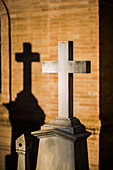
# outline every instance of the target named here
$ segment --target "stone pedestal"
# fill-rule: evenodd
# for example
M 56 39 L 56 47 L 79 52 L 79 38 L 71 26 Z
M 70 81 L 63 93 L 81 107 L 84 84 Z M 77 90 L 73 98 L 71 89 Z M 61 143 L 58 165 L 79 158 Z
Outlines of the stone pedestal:
M 86 131 L 84 126 L 82 125 L 78 119 L 74 118 L 57 118 L 53 120 L 48 124 L 43 126 L 41 131 L 33 132 L 32 134 L 38 138 L 40 139 L 39 150 L 37 165 L 37 170 L 64 170 L 88 170 L 89 168 L 88 163 L 87 144 L 87 140 L 86 142 L 87 137 L 92 133 Z
M 22 136 L 20 136 L 16 142 L 16 151 L 18 154 L 18 168 L 16 169 L 21 170 L 25 170 L 25 159 L 26 149 L 25 138 L 23 134 Z
M 17 170 L 35 170 L 36 168 L 36 164 L 38 152 L 38 148 L 39 140 L 35 137 L 31 135 L 24 135 L 24 134 L 20 136 L 16 141 L 16 151 L 18 154 L 18 166 Z

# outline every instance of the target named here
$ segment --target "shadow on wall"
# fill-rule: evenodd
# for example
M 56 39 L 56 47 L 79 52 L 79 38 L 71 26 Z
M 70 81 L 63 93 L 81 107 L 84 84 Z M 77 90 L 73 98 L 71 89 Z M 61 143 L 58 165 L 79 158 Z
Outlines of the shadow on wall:
M 16 53 L 16 61 L 19 62 L 23 62 L 24 64 L 24 90 L 17 94 L 17 97 L 15 101 L 10 103 L 4 104 L 7 108 L 9 111 L 9 117 L 11 122 L 12 128 L 12 136 L 11 151 L 11 155 L 7 155 L 6 158 L 6 170 L 16 170 L 17 168 L 18 154 L 17 156 L 15 142 L 17 138 L 24 134 L 26 139 L 30 137 L 31 136 L 31 139 L 33 143 L 32 145 L 33 145 L 32 151 L 30 153 L 30 168 L 31 170 L 35 170 L 36 166 L 38 148 L 38 144 L 39 142 L 37 138 L 33 137 L 31 135 L 31 132 L 37 130 L 41 129 L 40 128 L 44 123 L 45 116 L 44 112 L 38 104 L 38 102 L 34 95 L 32 94 L 31 89 L 31 63 L 34 62 L 39 62 L 40 58 L 39 54 L 37 53 L 32 53 L 31 50 L 31 44 L 29 43 L 25 43 L 23 44 L 24 52 L 22 53 Z M 27 159 L 26 161 L 26 170 L 27 168 Z M 27 153 L 26 156 L 27 158 Z
M 102 123 L 102 126 L 100 134 L 100 164 L 99 168 L 100 170 L 113 169 L 113 2 L 112 0 L 106 1 L 108 0 L 102 0 L 99 5 L 100 9 L 100 70 L 101 68 L 100 76 L 100 92 L 101 90 L 100 97 L 100 119 Z

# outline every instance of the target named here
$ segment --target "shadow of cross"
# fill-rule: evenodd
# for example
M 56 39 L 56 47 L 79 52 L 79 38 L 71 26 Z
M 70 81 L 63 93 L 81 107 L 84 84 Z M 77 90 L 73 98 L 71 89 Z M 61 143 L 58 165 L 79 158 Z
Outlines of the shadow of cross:
M 23 67 L 24 71 L 24 75 L 23 73 L 24 79 L 24 84 L 23 82 L 24 86 L 24 90 L 27 91 L 31 92 L 31 62 L 39 62 L 40 60 L 39 54 L 37 53 L 32 53 L 31 50 L 31 44 L 29 43 L 23 43 L 23 53 L 16 53 L 16 61 L 21 62 L 25 63 L 24 64 L 24 69 Z
M 58 116 L 66 118 L 73 117 L 73 73 L 90 73 L 90 61 L 72 61 L 73 59 L 73 42 L 71 41 L 59 41 L 58 44 L 58 61 L 44 61 L 42 64 L 42 72 L 45 73 L 58 73 L 58 111 Z

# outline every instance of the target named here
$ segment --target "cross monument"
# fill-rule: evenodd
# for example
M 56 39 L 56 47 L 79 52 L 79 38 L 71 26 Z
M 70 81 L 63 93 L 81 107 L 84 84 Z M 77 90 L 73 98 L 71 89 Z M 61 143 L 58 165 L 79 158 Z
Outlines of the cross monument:
M 73 61 L 73 42 L 71 41 L 59 41 L 58 44 L 58 61 L 43 61 L 42 68 L 42 72 L 45 73 L 58 73 L 58 116 L 61 117 L 68 118 L 73 117 L 73 73 L 89 73 L 90 71 L 90 61 Z
M 44 61 L 42 64 L 42 72 L 45 73 L 58 73 L 58 105 L 59 109 L 58 113 L 58 117 L 50 121 L 49 123 L 42 126 L 40 131 L 35 132 L 31 133 L 38 138 L 40 139 L 39 150 L 37 164 L 37 170 L 39 169 L 41 170 L 45 169 L 50 170 L 50 169 L 59 170 L 57 169 L 64 170 L 76 170 L 74 169 L 81 170 L 87 170 L 89 169 L 88 165 L 87 144 L 87 140 L 86 142 L 87 137 L 91 134 L 85 130 L 85 126 L 75 117 L 73 117 L 73 73 L 89 73 L 90 71 L 90 61 L 73 61 L 73 42 L 71 41 L 61 41 L 59 42 L 58 43 L 58 61 Z M 82 160 L 82 165 L 81 163 Z

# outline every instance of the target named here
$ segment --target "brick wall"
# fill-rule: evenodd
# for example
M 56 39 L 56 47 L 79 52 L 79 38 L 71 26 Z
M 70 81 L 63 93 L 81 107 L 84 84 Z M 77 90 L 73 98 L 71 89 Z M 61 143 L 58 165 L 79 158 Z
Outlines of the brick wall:
M 91 60 L 91 74 L 74 74 L 74 115 L 80 119 L 82 123 L 86 125 L 88 130 L 90 130 L 93 134 L 89 137 L 88 142 L 89 159 L 90 165 L 90 169 L 98 169 L 99 161 L 99 131 L 100 127 L 99 116 L 99 17 L 98 0 L 58 0 L 54 1 L 50 0 L 46 1 L 42 0 L 34 1 L 36 0 L 15 0 L 11 1 L 9 0 L 5 0 L 6 3 L 10 12 L 11 18 L 11 25 L 12 31 L 11 33 L 12 43 L 12 96 L 14 101 L 19 92 L 23 89 L 23 64 L 15 62 L 15 52 L 23 52 L 23 42 L 30 42 L 32 45 L 32 51 L 40 53 L 40 58 L 41 62 L 32 64 L 32 91 L 41 106 L 46 114 L 46 123 L 57 116 L 58 110 L 58 74 L 46 74 L 42 73 L 42 61 L 58 61 L 58 41 L 74 41 L 74 60 Z M 8 30 L 7 16 L 4 9 L 2 5 L 1 5 L 2 35 L 2 72 L 3 76 L 2 81 L 2 102 L 8 102 L 9 98 L 9 81 L 8 74 L 9 76 L 8 41 L 7 29 Z
M 1 80 L 2 84 L 0 96 L 0 169 L 5 170 L 5 159 L 7 154 L 8 156 L 11 152 L 11 142 L 12 128 L 9 119 L 9 113 L 5 106 L 1 105 L 1 104 L 9 101 L 9 58 L 8 41 L 8 20 L 7 15 L 5 9 L 3 5 L 0 0 L 0 11 L 1 29 Z

